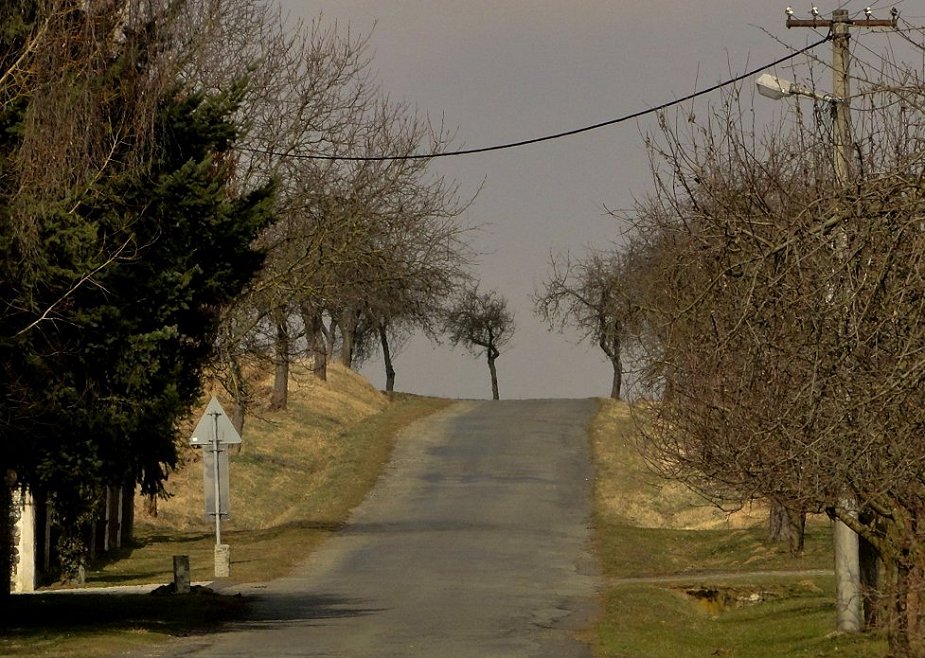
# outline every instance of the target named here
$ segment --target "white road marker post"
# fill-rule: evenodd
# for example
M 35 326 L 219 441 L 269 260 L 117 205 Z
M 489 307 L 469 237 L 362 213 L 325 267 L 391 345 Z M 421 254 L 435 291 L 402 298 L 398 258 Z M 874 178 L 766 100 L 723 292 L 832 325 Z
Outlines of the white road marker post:
M 221 510 L 220 467 L 219 460 L 220 448 L 218 430 L 218 419 L 221 413 L 216 411 L 208 414 L 213 418 L 213 429 L 214 429 L 212 442 L 213 462 L 214 494 L 214 507 L 216 546 L 221 545 Z
M 214 574 L 216 578 L 230 576 L 230 547 L 222 542 L 221 531 L 222 515 L 228 516 L 229 510 L 228 472 L 227 464 L 223 471 L 220 461 L 228 457 L 227 445 L 241 442 L 240 436 L 225 413 L 217 399 L 213 396 L 195 429 L 190 442 L 194 446 L 202 447 L 205 454 L 208 458 L 204 460 L 204 491 L 206 500 L 205 511 L 206 518 L 214 517 L 215 535 L 216 539 L 214 555 Z M 210 458 L 212 462 L 211 469 L 208 463 Z

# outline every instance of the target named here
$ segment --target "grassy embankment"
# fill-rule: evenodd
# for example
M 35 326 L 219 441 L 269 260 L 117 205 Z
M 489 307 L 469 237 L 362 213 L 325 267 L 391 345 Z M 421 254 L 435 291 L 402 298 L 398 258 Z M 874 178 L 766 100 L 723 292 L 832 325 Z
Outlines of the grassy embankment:
M 261 412 L 247 420 L 240 453 L 231 455 L 231 518 L 223 524 L 222 539 L 231 549 L 231 582 L 262 582 L 285 574 L 317 545 L 338 529 L 372 486 L 389 458 L 395 437 L 408 423 L 449 405 L 447 400 L 401 395 L 386 397 L 353 372 L 332 366 L 327 384 L 317 383 L 308 375 L 295 377 L 288 411 L 275 413 Z M 146 594 L 93 594 L 91 589 L 81 594 L 43 593 L 14 597 L 0 624 L 0 656 L 74 658 L 109 656 L 162 640 L 164 636 L 205 632 L 219 622 L 244 614 L 247 603 L 238 597 L 222 596 L 157 597 Z M 165 584 L 172 581 L 172 555 L 189 555 L 193 582 L 213 580 L 214 525 L 204 518 L 201 454 L 195 448 L 182 449 L 183 463 L 166 484 L 172 498 L 159 501 L 157 518 L 143 514 L 144 500 L 136 500 L 136 542 L 88 574 L 88 587 L 141 584 Z M 189 420 L 190 429 L 199 416 Z
M 591 432 L 597 466 L 595 494 L 595 533 L 607 585 L 602 593 L 603 618 L 595 625 L 592 640 L 597 656 L 628 658 L 686 658 L 707 657 L 752 658 L 811 657 L 870 658 L 886 655 L 885 641 L 876 633 L 852 637 L 834 634 L 834 577 L 809 573 L 784 575 L 779 572 L 830 570 L 832 562 L 829 521 L 823 518 L 809 519 L 805 556 L 793 559 L 785 546 L 769 545 L 765 540 L 765 517 L 759 509 L 728 516 L 705 504 L 679 485 L 659 479 L 647 470 L 634 445 L 628 407 L 606 399 Z

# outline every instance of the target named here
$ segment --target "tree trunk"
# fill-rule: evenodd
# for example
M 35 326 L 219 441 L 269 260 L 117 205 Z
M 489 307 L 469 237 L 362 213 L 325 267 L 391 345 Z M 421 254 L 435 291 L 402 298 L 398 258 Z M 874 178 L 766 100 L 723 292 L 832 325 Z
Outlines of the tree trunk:
M 395 377 L 396 375 L 393 365 L 389 345 L 387 329 L 384 323 L 380 323 L 378 326 L 386 376 L 386 392 L 394 392 Z
M 895 568 L 893 572 L 893 620 L 889 625 L 888 638 L 890 654 L 896 658 L 925 658 L 925 638 L 922 633 L 925 629 L 925 575 L 925 565 L 921 551 L 913 549 L 903 552 L 895 562 Z
M 326 355 L 329 360 L 334 359 L 338 325 L 336 318 L 332 317 L 328 327 L 325 331 L 326 351 Z
M 493 355 L 492 352 L 489 352 L 488 363 L 491 378 L 492 394 L 492 400 L 499 400 L 499 391 L 495 361 L 497 357 L 497 354 Z
M 243 436 L 243 431 L 250 394 L 239 360 L 233 356 L 230 360 L 232 396 L 233 396 L 233 404 L 231 418 L 231 422 L 239 436 Z M 240 454 L 243 445 L 239 443 L 229 447 L 231 454 Z
M 312 358 L 312 374 L 321 381 L 327 381 L 327 367 L 328 355 L 325 337 L 324 322 L 320 312 L 314 311 L 309 305 L 303 304 L 301 309 L 303 324 L 305 329 L 309 352 Z
M 613 367 L 613 373 L 612 388 L 610 397 L 613 399 L 621 399 L 622 383 L 622 363 L 620 357 L 616 356 L 611 358 L 611 362 Z
M 768 541 L 773 542 L 778 542 L 789 541 L 787 516 L 785 507 L 773 498 L 770 503 L 768 535 Z
M 870 629 L 879 626 L 884 612 L 884 601 L 882 593 L 881 573 L 882 563 L 880 553 L 876 546 L 863 535 L 859 533 L 859 566 L 860 581 L 863 599 L 862 603 L 865 628 Z M 874 527 L 877 522 L 876 515 L 870 511 L 866 511 L 859 514 L 859 521 L 866 526 Z
M 313 345 L 312 353 L 313 361 L 312 371 L 314 376 L 321 381 L 327 381 L 327 373 L 328 355 L 323 340 L 318 340 L 316 335 L 316 341 Z
M 356 326 L 356 317 L 353 309 L 347 309 L 341 316 L 339 324 L 341 331 L 342 340 L 341 347 L 340 361 L 345 367 L 351 368 L 353 364 L 354 348 L 354 342 Z
M 284 317 L 276 320 L 276 334 L 274 364 L 275 371 L 273 392 L 271 396 L 270 405 L 270 410 L 281 410 L 286 408 L 288 403 L 288 390 L 290 347 L 290 339 L 287 325 Z
M 622 388 L 622 376 L 621 341 L 619 335 L 615 333 L 611 334 L 602 330 L 598 343 L 600 347 L 612 364 L 613 372 L 612 387 L 610 397 L 613 399 L 620 399 Z M 607 326 L 606 322 L 606 318 L 601 318 L 601 322 L 602 326 Z
M 771 542 L 787 542 L 792 556 L 799 556 L 803 553 L 805 538 L 805 525 L 806 513 L 801 510 L 793 510 L 783 504 L 778 500 L 772 498 L 769 516 L 769 530 L 768 537 Z
M 4 469 L 0 471 L 4 475 L 0 480 L 0 580 L 0 598 L 9 598 L 11 594 L 12 573 L 13 565 L 12 559 L 14 548 L 14 536 L 12 524 L 12 495 L 11 472 Z
M 232 424 L 239 436 L 243 436 L 243 431 L 246 415 L 246 404 L 242 397 L 235 396 L 232 408 L 232 413 L 230 419 Z M 228 455 L 240 455 L 243 448 L 243 442 L 227 445 Z
M 243 429 L 246 416 L 246 404 L 241 396 L 235 396 L 232 410 L 231 423 L 240 436 L 243 433 Z

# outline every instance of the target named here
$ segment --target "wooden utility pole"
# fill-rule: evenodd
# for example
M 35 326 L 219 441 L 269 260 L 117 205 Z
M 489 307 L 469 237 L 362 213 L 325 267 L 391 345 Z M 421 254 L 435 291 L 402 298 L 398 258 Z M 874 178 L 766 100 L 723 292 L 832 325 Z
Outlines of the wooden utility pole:
M 819 18 L 818 12 L 814 7 L 812 19 L 794 19 L 788 8 L 787 27 L 830 28 L 832 38 L 834 164 L 835 179 L 839 195 L 850 182 L 850 161 L 851 139 L 849 65 L 849 32 L 852 27 L 879 27 L 896 28 L 898 13 L 893 9 L 891 19 L 872 19 L 868 10 L 864 19 L 850 19 L 846 9 L 833 10 L 831 20 Z M 835 519 L 833 537 L 835 561 L 837 629 L 842 632 L 856 632 L 861 630 L 863 618 L 858 535 L 840 520 Z M 857 515 L 856 501 L 849 499 L 841 501 L 841 506 L 853 515 Z M 846 236 L 839 235 L 837 247 L 842 253 L 846 247 Z
M 850 175 L 850 154 L 851 140 L 850 133 L 849 36 L 850 28 L 873 28 L 880 27 L 893 28 L 897 26 L 898 14 L 894 8 L 891 19 L 873 19 L 868 13 L 864 19 L 850 19 L 846 9 L 833 10 L 831 19 L 821 19 L 815 7 L 812 19 L 795 19 L 788 8 L 787 28 L 799 27 L 822 28 L 830 28 L 833 44 L 832 66 L 833 74 L 835 163 L 835 175 L 837 184 L 841 189 L 848 184 Z

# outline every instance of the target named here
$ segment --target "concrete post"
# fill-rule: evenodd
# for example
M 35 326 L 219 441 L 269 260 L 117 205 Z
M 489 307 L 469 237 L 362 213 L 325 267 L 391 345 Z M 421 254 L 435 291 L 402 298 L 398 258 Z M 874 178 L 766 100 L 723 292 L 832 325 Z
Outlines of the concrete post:
M 180 594 L 185 594 L 190 592 L 190 574 L 189 557 L 184 555 L 173 556 L 173 565 L 175 593 Z
M 13 505 L 18 508 L 18 518 L 16 522 L 14 534 L 17 540 L 16 560 L 13 566 L 13 592 L 34 592 L 37 584 L 36 559 L 36 531 L 35 522 L 36 518 L 34 503 L 31 494 L 21 494 L 17 491 L 13 497 Z
M 230 546 L 227 544 L 216 544 L 214 552 L 214 576 L 217 578 L 230 577 Z
M 832 19 L 833 49 L 832 66 L 833 70 L 835 171 L 837 194 L 841 194 L 850 181 L 850 149 L 851 139 L 850 116 L 850 93 L 848 71 L 849 53 L 849 33 L 850 21 L 847 9 L 834 10 Z M 860 631 L 862 626 L 862 602 L 860 582 L 859 539 L 856 533 L 836 518 L 833 537 L 835 560 L 837 631 L 853 633 Z M 836 237 L 839 257 L 843 257 L 847 246 L 847 237 L 841 229 Z M 845 500 L 842 504 L 850 514 L 857 515 L 856 506 L 852 500 Z

